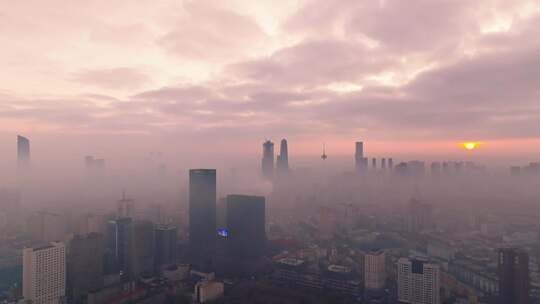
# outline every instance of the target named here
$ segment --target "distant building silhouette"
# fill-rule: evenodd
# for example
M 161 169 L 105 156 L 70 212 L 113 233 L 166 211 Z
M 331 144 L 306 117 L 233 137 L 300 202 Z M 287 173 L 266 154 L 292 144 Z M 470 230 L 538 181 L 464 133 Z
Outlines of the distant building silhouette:
M 189 171 L 189 241 L 191 257 L 193 262 L 197 268 L 206 269 L 211 265 L 211 258 L 214 252 L 216 236 L 216 169 L 193 169 Z
M 523 250 L 515 248 L 501 248 L 498 252 L 498 266 L 499 288 L 499 303 L 526 304 L 530 303 L 529 293 L 530 289 L 529 264 L 529 255 Z
M 274 168 L 274 143 L 269 140 L 268 140 L 263 143 L 263 157 L 261 163 L 262 174 L 264 178 L 270 180 L 273 178 Z
M 116 273 L 128 274 L 130 270 L 131 250 L 131 238 L 132 222 L 131 218 L 124 217 L 109 221 L 107 224 L 106 240 L 105 269 L 106 274 L 118 274 Z
M 262 257 L 264 250 L 266 238 L 265 229 L 265 198 L 261 196 L 235 195 L 227 195 L 227 228 L 229 233 L 228 240 L 228 252 L 230 256 L 242 259 L 258 258 Z
M 149 221 L 134 221 L 132 225 L 130 240 L 129 255 L 130 257 L 129 274 L 131 278 L 148 277 L 154 273 L 154 252 L 155 248 L 154 231 L 153 223 Z
M 431 229 L 433 227 L 432 212 L 433 214 L 432 208 L 433 209 L 432 205 L 421 202 L 413 198 L 409 201 L 407 219 L 407 231 L 413 233 L 419 233 L 423 231 Z
M 17 153 L 18 167 L 22 169 L 23 168 L 28 167 L 30 162 L 30 143 L 29 139 L 20 135 L 17 135 Z
M 133 218 L 135 209 L 134 200 L 126 197 L 125 192 L 123 192 L 122 197 L 117 203 L 117 217 L 119 218 L 128 217 Z
M 155 265 L 155 272 L 158 273 L 162 267 L 170 265 L 175 264 L 177 256 L 177 229 L 175 226 L 167 225 L 162 225 L 155 226 L 155 255 L 154 259 Z
M 288 146 L 287 141 L 286 139 L 282 139 L 280 145 L 280 153 L 277 157 L 276 167 L 278 174 L 282 174 L 287 173 L 289 169 L 288 154 Z
M 367 163 L 366 165 L 366 160 L 364 157 L 364 147 L 363 142 L 359 141 L 355 143 L 355 171 L 358 172 L 362 172 L 365 170 Z
M 104 279 L 103 261 L 104 243 L 103 235 L 98 233 L 91 233 L 86 235 L 75 235 L 69 242 L 67 253 L 67 290 L 68 302 L 76 304 L 85 303 L 85 299 L 89 292 L 97 290 L 103 287 Z

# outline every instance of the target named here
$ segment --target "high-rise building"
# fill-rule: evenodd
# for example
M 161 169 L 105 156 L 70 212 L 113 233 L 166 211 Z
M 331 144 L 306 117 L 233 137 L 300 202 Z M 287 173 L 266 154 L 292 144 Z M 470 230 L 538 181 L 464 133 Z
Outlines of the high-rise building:
M 433 228 L 433 222 L 432 217 L 433 209 L 432 205 L 418 201 L 418 200 L 413 198 L 409 201 L 407 219 L 407 231 L 413 233 L 418 233 Z
M 530 289 L 529 266 L 529 257 L 526 251 L 516 248 L 501 248 L 498 252 L 498 266 L 499 288 L 499 303 L 526 304 L 530 303 L 529 291 Z
M 376 171 L 377 169 L 377 160 L 376 158 L 372 158 L 372 167 L 373 171 Z
M 442 170 L 441 163 L 439 162 L 432 162 L 430 168 L 432 178 L 433 177 L 437 177 L 441 176 Z
M 217 193 L 216 182 L 216 169 L 193 169 L 189 171 L 189 239 L 190 251 L 192 260 L 197 268 L 207 268 L 211 263 L 211 258 L 215 250 L 216 230 L 216 197 Z
M 30 161 L 30 143 L 29 139 L 20 135 L 17 135 L 17 154 L 18 164 L 19 168 L 23 168 L 29 165 Z
M 105 271 L 108 274 L 119 273 L 124 274 L 128 274 L 130 265 L 131 231 L 132 222 L 131 218 L 124 217 L 108 221 L 107 226 L 106 240 Z
M 385 254 L 383 250 L 371 250 L 365 254 L 364 259 L 364 278 L 365 286 L 364 284 L 366 290 L 380 290 L 384 288 L 386 283 L 386 267 Z
M 177 251 L 177 228 L 174 226 L 162 224 L 155 227 L 155 249 L 154 253 L 155 269 L 156 273 L 160 271 L 162 267 L 170 265 L 176 263 Z
M 386 158 L 382 158 L 381 161 L 381 167 L 382 171 L 386 171 Z
M 117 202 L 117 216 L 118 218 L 127 217 L 133 217 L 134 215 L 134 211 L 135 207 L 134 200 L 126 197 L 125 192 L 124 192 L 121 199 Z
M 63 303 L 66 292 L 66 253 L 65 244 L 58 242 L 53 242 L 48 245 L 40 247 L 23 249 L 23 296 L 26 301 L 38 304 L 52 304 Z
M 362 172 L 365 170 L 365 166 L 364 151 L 363 142 L 359 141 L 355 143 L 355 171 L 358 172 Z
M 66 236 L 66 225 L 65 218 L 59 214 L 51 212 L 43 211 L 39 211 L 31 214 L 28 219 L 27 226 L 27 232 L 33 239 L 42 241 L 47 242 L 58 241 L 62 241 Z
M 438 265 L 429 262 L 425 260 L 418 259 L 400 258 L 398 261 L 398 300 L 403 303 L 418 304 L 440 304 L 440 270 Z
M 273 179 L 274 169 L 274 143 L 269 140 L 268 140 L 263 143 L 263 157 L 261 163 L 262 173 L 263 177 L 269 180 Z
M 103 280 L 104 272 L 103 267 L 104 239 L 103 235 L 98 233 L 91 233 L 86 235 L 75 235 L 69 242 L 67 253 L 67 276 L 68 302 L 77 304 L 80 303 L 86 303 L 85 299 L 89 292 L 103 288 Z
M 388 167 L 389 171 L 393 171 L 393 158 L 388 158 Z
M 131 257 L 130 261 L 129 274 L 132 278 L 143 276 L 151 276 L 154 272 L 154 252 L 155 248 L 154 229 L 153 223 L 149 221 L 133 221 L 130 239 L 131 248 L 129 256 Z
M 229 256 L 238 259 L 257 259 L 263 256 L 266 242 L 265 223 L 265 198 L 260 196 L 236 195 L 227 195 L 227 227 L 228 231 L 227 250 Z
M 282 139 L 280 145 L 280 153 L 277 157 L 276 167 L 278 174 L 282 174 L 287 173 L 289 169 L 288 154 L 288 146 L 287 141 L 286 139 Z

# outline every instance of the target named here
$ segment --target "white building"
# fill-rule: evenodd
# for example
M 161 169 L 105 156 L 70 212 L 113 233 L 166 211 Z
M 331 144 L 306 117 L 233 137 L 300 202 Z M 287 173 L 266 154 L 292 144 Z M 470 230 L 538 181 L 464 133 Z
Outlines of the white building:
M 364 286 L 366 290 L 379 290 L 385 288 L 386 278 L 386 274 L 385 255 L 384 251 L 380 250 L 374 250 L 366 253 L 364 260 Z
M 65 245 L 59 242 L 53 242 L 46 246 L 31 248 L 25 248 L 23 251 L 23 295 L 24 299 L 34 304 L 55 304 L 62 303 L 65 297 L 66 287 L 66 263 L 65 258 L 66 254 Z
M 398 300 L 403 303 L 420 304 L 440 304 L 440 270 L 438 265 L 430 263 L 425 260 L 418 259 L 400 258 L 398 261 Z
M 224 285 L 222 282 L 212 281 L 202 281 L 197 283 L 195 287 L 195 297 L 197 303 L 204 303 L 215 300 L 223 296 L 224 292 Z

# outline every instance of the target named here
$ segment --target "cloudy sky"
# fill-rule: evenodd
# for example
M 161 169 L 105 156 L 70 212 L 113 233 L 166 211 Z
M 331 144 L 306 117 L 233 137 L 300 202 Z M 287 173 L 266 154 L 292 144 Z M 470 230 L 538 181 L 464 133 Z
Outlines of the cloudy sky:
M 206 149 L 258 152 L 264 138 L 289 138 L 298 153 L 319 153 L 321 143 L 326 142 L 336 153 L 351 154 L 353 141 L 360 139 L 370 142 L 373 153 L 426 152 L 451 154 L 459 142 L 473 140 L 483 142 L 485 150 L 519 156 L 524 152 L 540 154 L 540 3 L 536 0 L 304 0 L 228 0 L 164 1 L 0 0 L 0 144 L 12 147 L 14 134 L 22 133 L 44 145 L 60 138 L 77 146 L 83 141 L 88 147 L 120 142 L 131 149 L 171 141 Z

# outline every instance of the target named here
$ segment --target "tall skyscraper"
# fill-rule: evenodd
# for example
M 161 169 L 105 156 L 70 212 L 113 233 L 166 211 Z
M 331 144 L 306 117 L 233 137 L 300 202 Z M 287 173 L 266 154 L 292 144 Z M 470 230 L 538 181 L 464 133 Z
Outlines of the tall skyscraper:
M 529 266 L 529 255 L 523 250 L 515 248 L 501 248 L 498 252 L 498 265 L 499 287 L 499 303 L 526 304 L 530 303 L 529 291 L 530 289 Z
M 432 220 L 433 208 L 431 204 L 423 203 L 413 198 L 409 201 L 407 219 L 407 231 L 413 233 L 418 233 L 433 228 L 433 218 Z
M 386 158 L 382 158 L 381 161 L 381 167 L 382 171 L 386 171 Z
M 153 223 L 149 221 L 134 221 L 132 225 L 130 240 L 130 257 L 129 274 L 131 278 L 136 278 L 142 276 L 151 276 L 154 272 L 154 252 L 155 248 L 154 229 Z
M 50 304 L 63 303 L 66 292 L 66 255 L 65 244 L 58 242 L 54 242 L 45 246 L 33 248 L 25 248 L 23 251 L 23 296 L 26 301 L 30 301 L 37 304 Z
M 363 172 L 365 169 L 364 151 L 363 142 L 360 141 L 355 143 L 355 168 L 356 172 Z
M 176 261 L 177 247 L 177 228 L 173 226 L 161 224 L 155 227 L 155 248 L 154 252 L 155 272 L 159 274 L 159 272 L 163 266 L 167 266 L 175 263 Z
M 265 198 L 260 196 L 236 195 L 227 195 L 227 227 L 228 231 L 227 250 L 230 257 L 241 259 L 257 259 L 263 256 L 266 241 L 265 226 Z
M 106 243 L 106 255 L 105 272 L 108 274 L 117 273 L 128 274 L 130 265 L 131 229 L 132 222 L 131 218 L 124 217 L 109 221 L 107 224 Z
M 282 174 L 287 173 L 289 169 L 288 156 L 288 148 L 287 141 L 286 139 L 282 139 L 280 145 L 280 155 L 278 155 L 277 160 L 276 166 L 278 174 Z
M 384 288 L 386 283 L 386 267 L 385 254 L 383 250 L 371 250 L 365 254 L 364 259 L 364 274 L 365 290 L 380 290 Z
M 125 192 L 124 192 L 121 199 L 117 202 L 117 216 L 118 218 L 127 217 L 133 217 L 134 215 L 134 208 L 135 210 L 134 200 L 126 197 Z
M 388 167 L 389 171 L 393 171 L 393 158 L 388 158 Z
M 373 171 L 376 171 L 377 169 L 377 160 L 376 158 L 372 158 L 372 167 Z
M 67 253 L 67 290 L 68 302 L 76 304 L 81 303 L 86 303 L 85 299 L 88 293 L 103 287 L 103 278 L 104 274 L 103 267 L 104 241 L 103 235 L 98 233 L 92 233 L 85 235 L 75 235 L 69 242 Z
M 270 180 L 273 178 L 274 168 L 274 143 L 269 140 L 268 140 L 263 143 L 263 157 L 261 162 L 262 174 L 264 178 Z
M 440 270 L 438 265 L 430 263 L 427 261 L 418 259 L 400 258 L 398 261 L 398 299 L 400 302 L 414 304 L 440 304 Z
M 30 162 L 30 143 L 29 139 L 20 135 L 17 135 L 17 152 L 18 166 L 19 168 L 23 168 L 28 166 Z
M 189 241 L 191 257 L 196 267 L 201 268 L 207 268 L 211 263 L 211 258 L 215 250 L 216 230 L 216 197 L 217 193 L 216 184 L 216 169 L 193 169 L 189 171 Z

